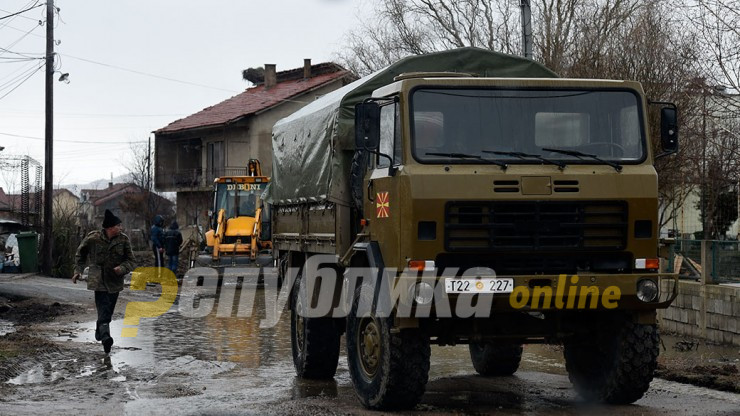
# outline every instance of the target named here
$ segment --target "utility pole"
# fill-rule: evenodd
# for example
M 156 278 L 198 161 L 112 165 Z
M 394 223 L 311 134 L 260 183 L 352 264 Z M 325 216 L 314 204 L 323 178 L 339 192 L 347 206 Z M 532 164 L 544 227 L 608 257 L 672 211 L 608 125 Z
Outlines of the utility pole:
M 530 0 L 521 0 L 520 4 L 521 10 L 522 39 L 522 53 L 525 58 L 532 59 L 532 34 L 531 15 L 531 11 Z
M 45 162 L 44 169 L 45 179 L 44 184 L 43 237 L 41 257 L 42 271 L 45 275 L 52 276 L 52 251 L 53 241 L 52 228 L 53 178 L 53 86 L 54 64 L 54 7 L 53 0 L 47 0 L 46 17 L 46 35 L 45 108 Z

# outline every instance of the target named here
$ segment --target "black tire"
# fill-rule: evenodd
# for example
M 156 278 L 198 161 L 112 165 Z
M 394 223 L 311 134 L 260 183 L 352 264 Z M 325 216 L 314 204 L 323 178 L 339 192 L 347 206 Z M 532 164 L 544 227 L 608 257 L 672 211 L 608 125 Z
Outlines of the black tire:
M 476 371 L 482 376 L 510 376 L 516 372 L 520 364 L 523 348 L 521 343 L 501 342 L 471 342 L 469 345 L 471 360 Z
M 418 404 L 424 392 L 428 379 L 430 360 L 430 345 L 428 336 L 419 329 L 406 329 L 391 334 L 392 318 L 380 318 L 373 316 L 357 316 L 357 307 L 361 296 L 359 288 L 354 297 L 351 311 L 348 317 L 346 337 L 349 372 L 356 393 L 364 408 L 383 410 L 410 409 Z
M 291 320 L 291 341 L 293 361 L 297 376 L 301 378 L 314 379 L 330 379 L 334 377 L 338 364 L 340 345 L 340 333 L 332 318 L 307 318 L 300 315 L 306 300 L 299 289 L 300 279 L 297 279 L 292 295 Z
M 625 319 L 616 319 L 602 329 L 591 334 L 575 337 L 565 342 L 564 354 L 569 377 L 576 390 L 584 398 L 611 404 L 630 404 L 642 398 L 653 378 L 659 352 L 659 335 L 656 325 L 638 324 Z

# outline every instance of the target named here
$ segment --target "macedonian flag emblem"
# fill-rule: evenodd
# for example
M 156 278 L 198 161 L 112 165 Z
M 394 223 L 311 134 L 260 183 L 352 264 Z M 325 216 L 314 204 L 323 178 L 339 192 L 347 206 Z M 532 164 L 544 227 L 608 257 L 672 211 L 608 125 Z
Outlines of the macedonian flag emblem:
M 389 218 L 389 196 L 388 192 L 378 192 L 376 195 L 376 200 L 377 218 Z

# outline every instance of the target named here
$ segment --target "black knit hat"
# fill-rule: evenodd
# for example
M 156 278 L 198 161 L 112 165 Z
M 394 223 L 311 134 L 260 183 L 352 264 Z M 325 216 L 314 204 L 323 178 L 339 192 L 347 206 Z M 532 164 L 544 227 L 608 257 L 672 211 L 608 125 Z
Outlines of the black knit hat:
M 105 210 L 104 219 L 102 225 L 103 228 L 107 228 L 115 226 L 121 223 L 122 221 L 109 210 L 107 209 Z

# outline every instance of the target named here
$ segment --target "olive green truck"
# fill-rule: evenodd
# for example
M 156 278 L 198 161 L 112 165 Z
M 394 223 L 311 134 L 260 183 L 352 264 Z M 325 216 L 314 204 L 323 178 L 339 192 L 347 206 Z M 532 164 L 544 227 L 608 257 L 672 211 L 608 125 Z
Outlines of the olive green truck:
M 369 409 L 413 408 L 422 398 L 430 366 L 430 345 L 468 344 L 474 369 L 483 376 L 511 376 L 519 367 L 524 343 L 562 343 L 567 370 L 575 389 L 584 397 L 608 403 L 630 403 L 642 398 L 652 380 L 658 354 L 657 308 L 666 308 L 674 298 L 676 275 L 659 272 L 658 179 L 653 160 L 678 150 L 676 106 L 646 101 L 640 83 L 627 81 L 564 79 L 530 60 L 472 48 L 465 48 L 405 59 L 320 98 L 275 125 L 273 132 L 273 178 L 267 196 L 272 205 L 272 238 L 280 279 L 290 287 L 291 331 L 294 364 L 299 378 L 333 378 L 338 364 L 341 334 L 345 335 L 349 371 L 358 399 Z M 660 116 L 658 145 L 651 144 L 648 109 Z M 670 293 L 661 293 L 662 286 L 674 287 Z

